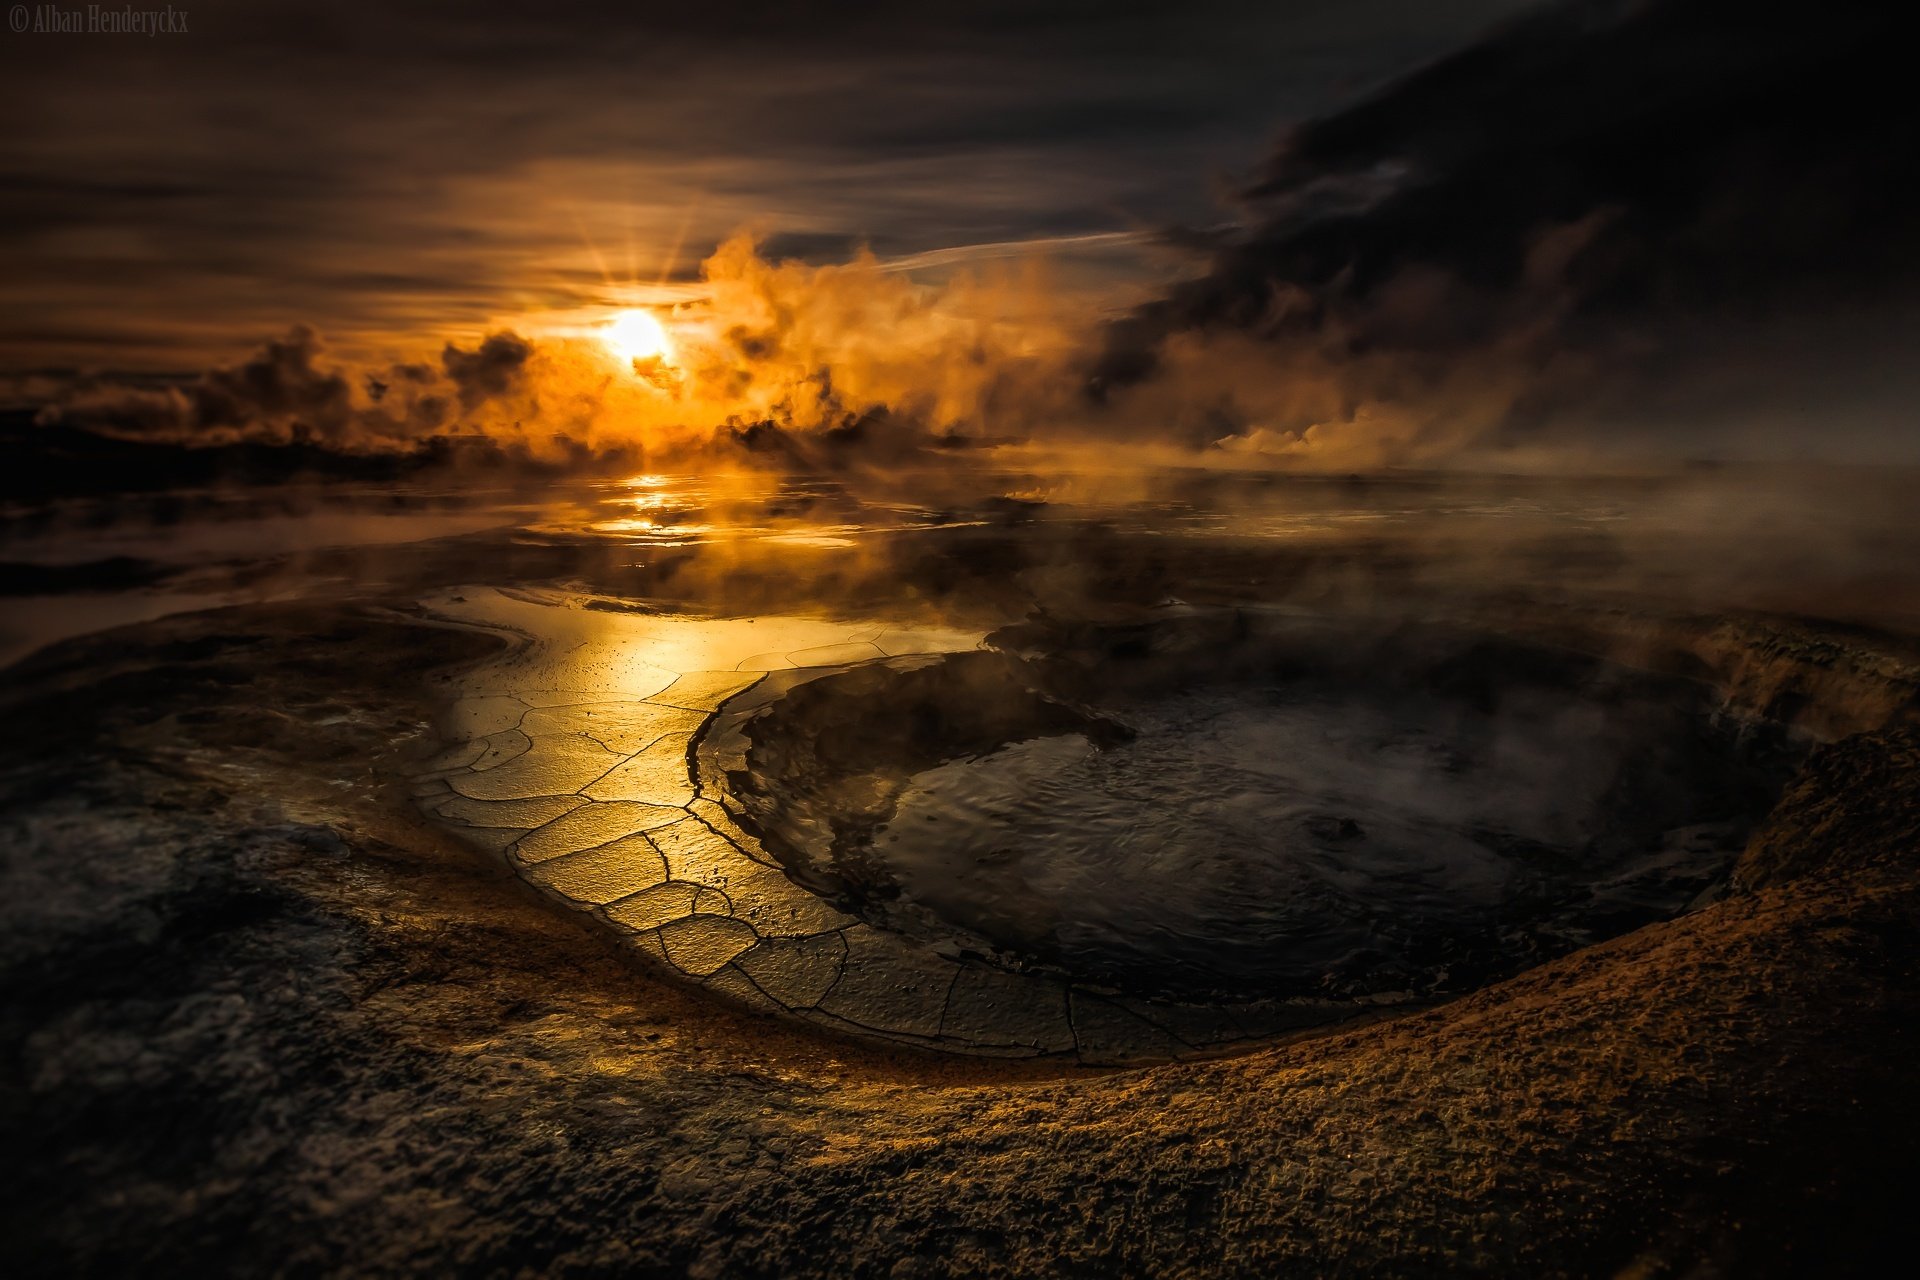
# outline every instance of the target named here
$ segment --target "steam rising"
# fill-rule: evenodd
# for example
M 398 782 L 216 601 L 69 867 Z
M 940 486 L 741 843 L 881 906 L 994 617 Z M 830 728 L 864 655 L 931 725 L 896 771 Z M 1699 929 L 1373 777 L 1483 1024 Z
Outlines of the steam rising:
M 245 439 L 381 453 L 471 437 L 534 459 L 672 462 L 728 458 L 765 466 L 884 465 L 945 444 L 1014 444 L 1215 465 L 1357 469 L 1467 461 L 1586 462 L 1596 453 L 1911 456 L 1912 285 L 1920 276 L 1913 210 L 1890 193 L 1920 188 L 1912 103 L 1879 5 L 1741 6 L 1722 0 L 1581 0 L 1540 10 L 1344 111 L 1292 129 L 1244 192 L 1244 224 L 1195 276 L 1116 322 L 1069 301 L 1038 260 L 929 285 L 864 253 L 837 266 L 769 260 L 745 234 L 723 243 L 704 263 L 696 298 L 666 315 L 676 359 L 628 369 L 577 334 L 509 329 L 446 345 L 437 358 L 351 368 L 332 362 L 315 332 L 297 328 L 245 361 L 173 387 L 79 384 L 45 417 L 107 433 L 198 444 Z
M 886 452 L 948 433 L 1029 427 L 1033 404 L 1066 386 L 1067 320 L 1041 265 L 1033 262 L 987 278 L 962 273 L 937 286 L 919 284 L 865 253 L 845 264 L 823 266 L 767 261 L 744 234 L 725 243 L 702 265 L 703 296 L 669 318 L 677 355 L 672 366 L 624 368 L 600 344 L 575 336 L 494 332 L 470 348 L 449 342 L 436 362 L 397 362 L 367 370 L 332 364 L 318 333 L 299 327 L 239 365 L 214 369 L 184 387 L 81 386 L 44 417 L 112 434 L 202 444 L 245 439 L 318 443 L 359 452 L 405 448 L 438 436 L 478 435 L 543 457 L 596 453 L 667 459 L 710 449 L 792 454 L 831 441 Z
M 1915 107 L 1884 5 L 1739 5 L 1722 0 L 1581 0 L 1540 10 L 1346 111 L 1293 129 L 1245 191 L 1251 221 L 1201 274 L 1112 328 L 1092 382 L 1097 397 L 1131 421 L 1172 420 L 1183 437 L 1280 459 L 1315 458 L 1350 466 L 1439 459 L 1489 445 L 1595 447 L 1629 435 L 1667 455 L 1784 435 L 1796 451 L 1911 451 L 1909 362 L 1920 248 L 1908 192 L 1916 188 Z

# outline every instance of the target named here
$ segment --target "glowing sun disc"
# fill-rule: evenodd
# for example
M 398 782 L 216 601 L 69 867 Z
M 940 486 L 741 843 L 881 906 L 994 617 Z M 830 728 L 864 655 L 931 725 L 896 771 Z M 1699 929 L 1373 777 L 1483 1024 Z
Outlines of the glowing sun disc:
M 601 330 L 601 340 L 615 356 L 628 361 L 671 361 L 673 354 L 671 341 L 662 324 L 651 312 L 643 310 L 628 310 L 620 313 Z

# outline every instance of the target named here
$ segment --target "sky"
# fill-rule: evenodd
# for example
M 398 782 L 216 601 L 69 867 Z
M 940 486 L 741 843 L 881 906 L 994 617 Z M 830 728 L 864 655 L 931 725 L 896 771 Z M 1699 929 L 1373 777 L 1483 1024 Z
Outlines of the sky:
M 50 422 L 189 443 L 248 439 L 388 450 L 462 432 L 559 454 L 807 441 L 890 457 L 938 439 L 1126 448 L 1240 466 L 1587 465 L 1624 455 L 1920 462 L 1919 397 L 1920 113 L 1890 6 L 1863 0 L 1303 0 L 1294 3 L 640 6 L 579 0 L 533 6 L 420 0 L 368 9 L 292 1 L 188 7 L 184 33 L 0 32 L 0 389 Z M 612 341 L 638 309 L 667 336 L 656 352 Z
M 837 261 L 861 244 L 933 272 L 1039 240 L 1075 286 L 1099 292 L 1163 267 L 1135 243 L 1168 224 L 1209 224 L 1222 216 L 1218 200 L 1289 122 L 1320 114 L 1446 49 L 1521 5 L 1517 0 L 1294 0 L 1290 3 L 684 4 L 414 0 L 370 6 L 266 0 L 192 0 L 187 32 L 146 37 L 0 31 L 0 368 L 192 369 L 305 323 L 346 355 L 415 347 L 609 303 L 672 297 L 714 245 L 742 227 L 761 233 L 769 256 Z

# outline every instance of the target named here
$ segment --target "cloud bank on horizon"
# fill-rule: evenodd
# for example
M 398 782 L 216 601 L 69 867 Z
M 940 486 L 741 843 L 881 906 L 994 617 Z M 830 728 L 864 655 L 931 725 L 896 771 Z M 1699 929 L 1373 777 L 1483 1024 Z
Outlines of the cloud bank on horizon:
M 333 359 L 313 328 L 297 328 L 250 357 L 185 380 L 135 383 L 111 376 L 75 380 L 39 418 L 124 438 L 187 444 L 275 443 L 355 451 L 404 451 L 436 439 L 469 439 L 549 462 L 613 455 L 630 464 L 682 462 L 720 446 L 769 465 L 874 461 L 908 455 L 948 434 L 1028 427 L 1037 405 L 1069 401 L 1071 330 L 1044 272 L 1030 262 L 923 286 L 865 253 L 848 263 L 819 266 L 766 260 L 749 236 L 726 241 L 703 263 L 697 299 L 672 309 L 664 326 L 671 354 L 639 360 L 612 340 L 611 326 L 539 340 L 500 330 L 467 347 L 450 341 L 432 358 L 356 364 Z
M 1920 109 L 1908 88 L 1912 60 L 1889 7 L 1860 0 L 1816 4 L 1722 0 L 1574 0 L 1527 14 L 1355 106 L 1289 131 L 1246 192 L 1250 224 L 1215 254 L 1209 269 L 1111 328 L 1093 377 L 1096 393 L 1128 417 L 1168 420 L 1191 437 L 1270 456 L 1387 461 L 1489 449 L 1622 447 L 1663 453 L 1750 449 L 1817 456 L 1920 456 L 1914 401 L 1915 281 L 1920 262 Z M 1223 388 L 1211 407 L 1183 398 L 1203 384 Z
M 1920 460 L 1912 411 L 1918 226 L 1904 192 L 1920 185 L 1920 112 L 1900 89 L 1904 59 L 1882 6 L 1851 0 L 1820 5 L 1693 0 L 1576 0 L 1535 9 L 1354 103 L 1291 128 L 1241 192 L 1237 228 L 1197 239 L 1208 252 L 1199 272 L 1116 320 L 1096 314 L 1032 264 L 917 278 L 871 256 L 810 265 L 738 236 L 709 256 L 671 314 L 677 362 L 634 378 L 583 337 L 503 330 L 427 358 L 330 361 L 312 328 L 299 328 L 253 357 L 171 386 L 82 379 L 48 417 L 109 432 L 190 441 L 262 438 L 381 450 L 472 432 L 537 452 L 633 451 L 680 457 L 719 444 L 788 460 L 904 457 L 931 441 L 961 438 L 1149 451 L 1222 463 L 1352 468 L 1494 458 L 1744 454 Z

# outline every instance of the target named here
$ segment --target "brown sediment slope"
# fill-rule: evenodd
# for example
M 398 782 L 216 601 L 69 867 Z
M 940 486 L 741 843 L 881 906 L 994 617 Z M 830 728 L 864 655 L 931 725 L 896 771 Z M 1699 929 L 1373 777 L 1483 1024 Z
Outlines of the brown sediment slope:
M 419 681 L 435 665 L 481 657 L 491 640 L 363 615 L 289 610 L 214 613 L 67 645 L 10 674 L 0 770 L 4 823 L 4 1255 L 14 1275 L 194 1271 L 744 1275 L 1509 1274 L 1830 1274 L 1857 1269 L 1905 1241 L 1906 1175 L 1920 1128 L 1908 1067 L 1920 1021 L 1915 925 L 1920 921 L 1920 735 L 1911 727 L 1865 732 L 1820 750 L 1764 829 L 1721 902 L 1561 959 L 1435 1009 L 1226 1059 L 1115 1072 L 944 1060 L 843 1042 L 729 1011 L 628 966 L 610 942 L 553 910 L 507 873 L 407 815 L 394 768 L 425 745 Z

